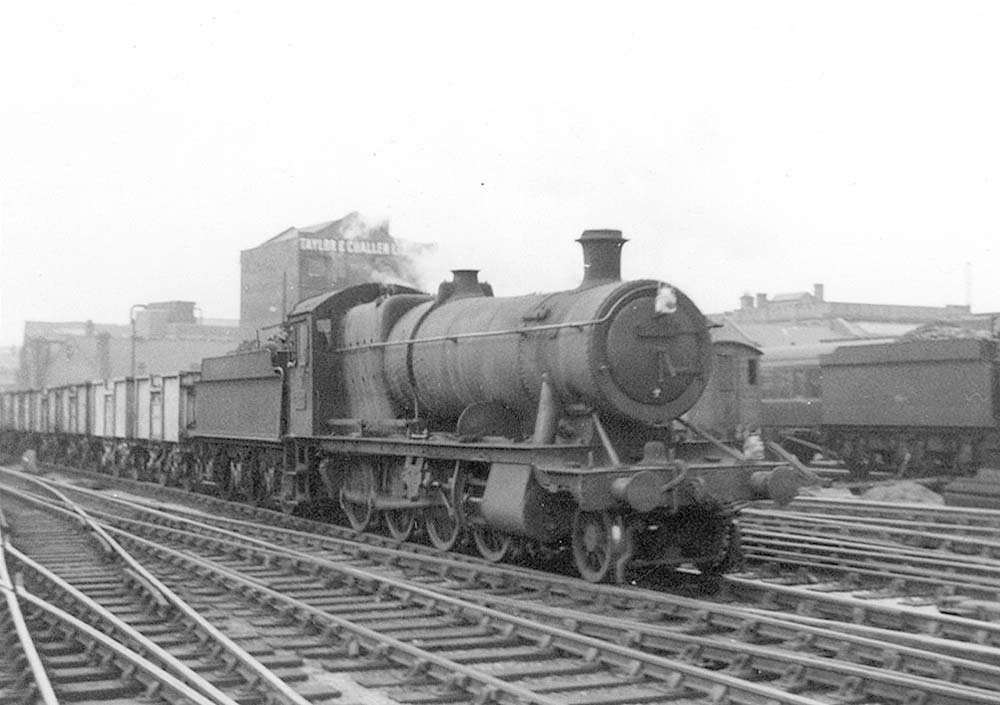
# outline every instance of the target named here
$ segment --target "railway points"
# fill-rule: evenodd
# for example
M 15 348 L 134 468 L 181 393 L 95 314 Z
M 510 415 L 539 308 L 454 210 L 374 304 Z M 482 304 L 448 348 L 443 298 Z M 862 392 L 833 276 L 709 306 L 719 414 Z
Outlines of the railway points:
M 825 682 L 828 694 L 833 680 L 855 694 L 866 692 L 896 693 L 886 700 L 967 697 L 974 690 L 996 690 L 997 631 L 988 622 L 945 615 L 934 616 L 871 599 L 851 598 L 822 592 L 829 586 L 815 585 L 799 588 L 739 576 L 726 580 L 722 600 L 705 601 L 650 591 L 584 583 L 511 566 L 490 564 L 471 556 L 434 556 L 435 551 L 377 536 L 361 537 L 331 526 L 202 497 L 199 509 L 178 510 L 179 493 L 161 488 L 151 488 L 163 498 L 127 506 L 120 500 L 99 502 L 106 512 L 113 503 L 132 520 L 180 527 L 189 518 L 217 526 L 217 541 L 260 542 L 294 554 L 293 559 L 276 554 L 253 572 L 292 592 L 302 576 L 326 578 L 310 588 L 317 595 L 336 578 L 324 571 L 359 564 L 369 577 L 355 579 L 379 593 L 372 580 L 379 575 L 541 622 L 546 621 L 616 643 L 626 643 L 676 659 L 725 668 L 723 654 L 743 650 L 744 664 L 774 664 L 781 654 L 808 653 L 810 658 L 787 657 L 784 670 L 773 681 L 802 692 Z M 856 671 L 848 678 L 846 664 L 837 665 L 831 654 L 849 654 L 846 661 L 901 675 L 894 685 L 867 678 L 868 671 Z M 939 683 L 933 687 L 904 689 L 907 678 Z M 340 538 L 310 534 L 301 529 L 325 530 Z M 763 650 L 740 649 L 745 643 L 763 645 Z M 244 519 L 225 519 L 226 508 Z M 420 625 L 408 629 L 411 637 L 424 628 Z M 296 531 L 267 524 L 297 526 Z M 175 494 L 169 505 L 162 503 L 169 494 Z M 80 492 L 98 497 L 108 492 Z

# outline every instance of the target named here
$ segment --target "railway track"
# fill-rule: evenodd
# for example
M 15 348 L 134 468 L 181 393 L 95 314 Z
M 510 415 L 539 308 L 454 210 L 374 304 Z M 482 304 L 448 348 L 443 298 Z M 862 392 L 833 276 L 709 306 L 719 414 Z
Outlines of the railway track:
M 864 516 L 857 514 L 824 514 L 794 511 L 776 507 L 748 508 L 741 513 L 743 526 L 780 529 L 792 532 L 821 530 L 826 536 L 837 536 L 845 539 L 896 545 L 951 554 L 996 560 L 1000 559 L 1000 529 L 989 526 L 971 526 L 967 524 L 885 518 L 878 516 Z
M 798 513 L 842 519 L 859 518 L 870 523 L 880 520 L 887 520 L 896 525 L 913 528 L 933 527 L 960 535 L 981 536 L 990 531 L 1000 530 L 1000 511 L 997 510 L 925 504 L 912 504 L 877 502 L 853 499 L 849 500 L 817 497 L 799 497 L 784 507 L 777 507 L 768 503 L 760 503 L 760 506 L 784 512 Z
M 939 638 L 883 632 L 869 627 L 852 626 L 855 634 L 839 633 L 835 626 L 809 624 L 711 603 L 553 578 L 527 577 L 529 572 L 404 553 L 390 549 L 353 548 L 346 551 L 325 543 L 332 539 L 211 517 L 211 522 L 230 526 L 216 529 L 215 552 L 246 551 L 249 534 L 269 534 L 268 543 L 279 544 L 284 531 L 284 547 L 256 548 L 263 556 L 238 571 L 254 577 L 253 582 L 278 583 L 284 596 L 301 588 L 321 601 L 329 599 L 330 585 L 343 583 L 346 572 L 354 584 L 363 585 L 390 609 L 390 594 L 397 600 L 453 598 L 524 616 L 535 624 L 558 624 L 560 637 L 570 626 L 572 632 L 608 643 L 627 644 L 677 662 L 769 681 L 780 689 L 843 699 L 878 696 L 885 702 L 995 702 L 1000 674 L 992 664 L 999 654 L 995 648 L 950 642 L 942 649 Z M 133 504 L 129 519 L 106 518 L 119 526 L 144 522 L 150 534 L 160 536 L 164 525 L 181 526 L 186 521 Z M 360 572 L 344 564 L 360 557 L 366 568 Z M 189 531 L 186 541 L 204 543 L 210 540 Z M 406 581 L 379 576 L 388 573 L 402 573 Z M 411 636 L 428 625 L 410 629 Z
M 19 595 L 19 586 L 15 585 L 7 568 L 6 559 L 5 538 L 9 531 L 5 516 L 0 506 L 0 591 L 2 595 L 0 602 L 0 638 L 7 648 L 0 650 L 0 701 L 15 703 L 40 703 L 44 705 L 56 705 L 58 701 L 39 653 L 39 648 L 21 604 L 27 599 Z
M 281 625 L 305 628 L 314 639 L 337 645 L 339 657 L 324 660 L 325 669 L 353 673 L 362 684 L 404 701 L 533 702 L 542 703 L 707 702 L 725 698 L 734 703 L 812 703 L 813 699 L 731 673 L 667 659 L 632 648 L 512 616 L 460 599 L 443 596 L 410 583 L 377 578 L 342 566 L 338 582 L 318 578 L 313 567 L 296 576 L 274 573 L 274 563 L 289 559 L 288 551 L 271 551 L 157 526 L 145 527 L 156 541 L 135 536 L 143 527 L 131 520 L 116 520 L 130 524 L 129 531 L 109 527 L 108 532 L 139 554 L 167 584 L 177 581 L 190 585 L 193 575 L 214 585 L 214 592 L 203 586 L 198 590 L 221 595 L 231 605 L 267 607 Z M 964 702 L 988 702 L 974 696 L 972 688 L 961 688 Z M 167 536 L 184 550 L 162 546 Z M 293 556 L 293 563 L 301 567 L 302 556 Z
M 81 650 L 91 649 L 97 634 L 133 653 L 141 653 L 149 664 L 145 685 L 130 683 L 102 685 L 73 658 L 72 679 L 64 688 L 108 689 L 108 698 L 116 703 L 174 682 L 182 684 L 185 694 L 169 701 L 184 702 L 193 695 L 201 702 L 228 703 L 259 701 L 300 705 L 330 701 L 341 693 L 327 684 L 310 682 L 300 664 L 293 663 L 284 655 L 253 648 L 254 654 L 235 642 L 148 572 L 99 527 L 86 521 L 79 513 L 40 507 L 37 500 L 4 492 L 5 505 L 15 508 L 11 521 L 12 539 L 6 554 L 32 591 L 66 612 L 76 615 L 91 631 Z M 135 666 L 118 668 L 132 682 Z M 279 662 L 284 680 L 276 676 L 273 666 Z M 80 519 L 84 522 L 89 531 L 80 532 Z M 70 700 L 73 694 L 61 693 L 60 698 Z M 297 668 L 303 673 L 289 673 Z
M 0 627 L 6 647 L 0 656 L 0 701 L 7 703 L 40 703 L 47 705 L 70 702 L 86 705 L 119 705 L 126 702 L 169 703 L 180 705 L 235 705 L 235 700 L 214 697 L 211 687 L 197 675 L 191 683 L 178 678 L 154 659 L 148 658 L 148 650 L 130 648 L 130 629 L 99 629 L 82 603 L 67 607 L 63 600 L 50 600 L 22 583 L 22 572 L 12 581 L 7 565 L 10 560 L 20 567 L 20 555 L 9 543 L 11 529 L 4 514 L 0 513 L 0 587 L 5 596 Z
M 971 527 L 971 533 L 958 532 L 959 525 L 934 522 L 933 517 L 960 517 L 965 511 L 932 512 L 932 520 L 895 520 L 883 517 L 884 507 L 874 507 L 876 517 L 863 517 L 857 507 L 852 514 L 836 515 L 767 509 L 749 509 L 741 519 L 748 563 L 764 579 L 792 584 L 823 584 L 827 590 L 858 594 L 868 599 L 877 598 L 897 600 L 900 604 L 930 604 L 944 612 L 987 620 L 1000 620 L 1000 531 L 986 526 Z M 988 519 L 989 514 L 977 509 L 970 514 L 975 519 Z M 916 507 L 906 511 L 916 515 Z
M 723 580 L 721 598 L 743 603 L 750 608 L 763 603 L 791 612 L 808 609 L 826 619 L 865 624 L 898 632 L 908 631 L 938 635 L 954 641 L 1000 645 L 997 625 L 981 624 L 979 618 L 991 616 L 990 608 L 961 596 L 953 601 L 946 595 L 928 596 L 925 587 L 930 578 L 915 581 L 917 593 L 905 591 L 906 583 L 899 575 L 896 581 L 886 584 L 886 575 L 880 572 L 864 583 L 865 571 L 849 571 L 839 580 L 817 578 L 813 572 L 800 570 L 780 573 L 772 570 Z M 253 534 L 270 541 L 281 541 L 277 526 L 300 532 L 291 541 L 312 551 L 330 549 L 375 561 L 401 561 L 417 569 L 423 560 L 413 554 L 433 556 L 438 552 L 415 544 L 407 544 L 404 552 L 399 551 L 400 543 L 375 534 L 358 535 L 346 529 L 201 496 L 196 501 L 206 509 L 205 520 L 242 533 Z M 546 574 L 521 571 L 512 566 L 489 566 L 475 557 L 452 557 L 469 564 L 472 574 L 494 573 L 502 581 L 527 575 L 529 581 Z M 598 594 L 605 586 L 577 587 L 575 594 Z M 228 509 L 248 519 L 224 521 L 218 516 Z M 948 608 L 952 614 L 942 614 L 924 609 L 932 603 Z M 563 580 L 541 577 L 542 585 Z M 168 491 L 174 501 L 181 499 L 176 492 Z M 549 584 L 544 590 L 559 590 L 558 586 Z M 324 536 L 335 543 L 325 543 L 318 535 Z

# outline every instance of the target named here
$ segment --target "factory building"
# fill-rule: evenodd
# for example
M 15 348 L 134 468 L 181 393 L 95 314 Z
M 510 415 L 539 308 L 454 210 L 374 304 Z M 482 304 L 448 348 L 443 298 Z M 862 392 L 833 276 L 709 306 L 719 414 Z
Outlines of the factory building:
M 17 386 L 19 359 L 20 355 L 18 346 L 0 346 L 0 391 L 7 389 L 12 389 Z
M 922 306 L 828 301 L 825 296 L 824 284 L 815 284 L 812 291 L 778 294 L 771 297 L 764 293 L 742 295 L 738 309 L 710 316 L 712 320 L 737 328 L 744 337 L 764 349 L 787 346 L 815 344 L 839 340 L 895 338 L 928 323 L 941 322 L 957 322 L 977 318 L 966 305 Z
M 429 247 L 395 240 L 389 233 L 388 223 L 367 224 L 356 211 L 340 219 L 305 227 L 290 227 L 256 247 L 241 252 L 241 292 L 240 323 L 244 339 L 264 342 L 277 334 L 285 315 L 299 301 L 329 291 L 365 282 L 377 281 L 402 284 L 419 288 L 420 284 L 413 257 Z
M 104 324 L 91 322 L 26 322 L 16 382 L 19 387 L 47 387 L 94 379 L 125 377 L 134 373 L 138 376 L 164 374 L 181 370 L 199 370 L 202 357 L 221 355 L 236 349 L 241 339 L 237 322 L 233 320 L 206 320 L 197 318 L 195 303 L 186 301 L 170 301 L 133 306 L 131 313 L 134 321 L 123 324 Z

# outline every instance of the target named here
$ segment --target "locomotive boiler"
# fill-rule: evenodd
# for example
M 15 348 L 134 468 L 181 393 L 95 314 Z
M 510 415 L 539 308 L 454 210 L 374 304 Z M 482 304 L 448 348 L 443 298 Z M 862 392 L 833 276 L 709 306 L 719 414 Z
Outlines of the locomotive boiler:
M 578 238 L 584 253 L 584 275 L 579 286 L 567 291 L 498 298 L 473 270 L 460 270 L 433 295 L 402 287 L 368 283 L 300 301 L 287 316 L 285 343 L 203 361 L 200 378 L 191 391 L 183 437 L 156 475 L 163 481 L 194 487 L 210 485 L 229 496 L 290 509 L 334 505 L 355 530 L 382 530 L 402 541 L 419 534 L 442 551 L 469 545 L 490 561 L 514 555 L 569 555 L 579 573 L 590 581 L 623 580 L 629 567 L 692 564 L 707 573 L 719 574 L 739 563 L 739 543 L 735 515 L 752 498 L 790 499 L 799 485 L 797 473 L 787 465 L 719 457 L 689 458 L 678 452 L 671 426 L 702 395 L 712 367 L 712 346 L 705 317 L 682 291 L 661 280 L 620 280 L 621 232 L 591 229 Z

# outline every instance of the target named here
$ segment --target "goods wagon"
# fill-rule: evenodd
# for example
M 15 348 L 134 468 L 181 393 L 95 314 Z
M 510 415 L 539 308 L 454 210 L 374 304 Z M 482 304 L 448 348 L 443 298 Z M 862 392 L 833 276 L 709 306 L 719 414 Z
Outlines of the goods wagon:
M 998 431 L 1000 427 L 1000 393 L 996 339 L 944 339 L 907 341 L 860 347 L 842 347 L 822 359 L 823 426 L 828 442 L 858 472 L 874 469 L 894 469 L 904 473 L 910 468 L 968 471 L 997 461 Z

